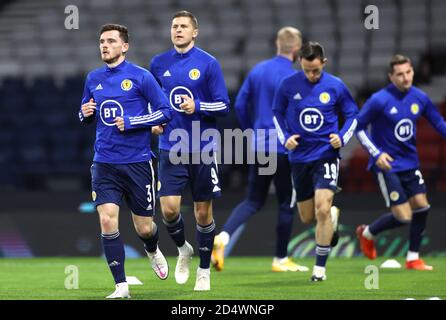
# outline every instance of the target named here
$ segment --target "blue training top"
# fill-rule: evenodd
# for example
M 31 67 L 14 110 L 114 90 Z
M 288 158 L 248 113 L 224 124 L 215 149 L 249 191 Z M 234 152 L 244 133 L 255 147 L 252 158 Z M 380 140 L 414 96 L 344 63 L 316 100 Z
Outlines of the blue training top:
M 274 119 L 280 141 L 284 145 L 290 136 L 296 134 L 300 135 L 297 148 L 289 152 L 290 163 L 304 163 L 316 160 L 339 157 L 339 149 L 334 149 L 329 142 L 331 133 L 339 134 L 343 146 L 349 141 L 353 134 L 357 124 L 355 117 L 358 112 L 358 108 L 342 80 L 324 71 L 316 83 L 309 82 L 302 70 L 284 79 L 277 90 L 274 100 L 273 107 Z M 343 113 L 345 120 L 344 126 L 339 130 L 338 114 Z
M 149 71 L 127 61 L 124 61 L 114 68 L 104 66 L 89 73 L 86 79 L 81 105 L 86 103 L 93 98 L 97 108 L 93 116 L 85 118 L 80 110 L 79 118 L 82 123 L 90 123 L 97 119 L 96 131 L 95 152 L 93 161 L 98 162 L 120 164 L 142 162 L 151 159 L 150 139 L 151 135 L 151 127 L 168 122 L 171 117 L 171 108 L 159 85 Z M 124 132 L 119 131 L 114 122 L 115 117 L 124 117 Z
M 416 122 L 423 115 L 437 131 L 444 137 L 446 137 L 446 124 L 443 118 L 426 94 L 419 89 L 413 86 L 406 92 L 401 92 L 394 84 L 390 84 L 372 95 L 359 112 L 358 121 L 357 136 L 363 146 L 366 148 L 370 155 L 368 168 L 378 169 L 374 164 L 382 152 L 388 153 L 394 160 L 391 164 L 392 168 L 389 172 L 396 172 L 409 170 L 419 167 L 419 161 L 416 146 Z M 371 125 L 371 134 L 369 135 L 366 130 L 368 125 Z
M 216 129 L 216 117 L 225 116 L 229 113 L 229 99 L 221 68 L 217 60 L 211 55 L 196 47 L 194 47 L 185 53 L 180 53 L 174 49 L 158 55 L 152 59 L 150 69 L 161 86 L 173 109 L 172 119 L 164 129 L 164 133 L 160 135 L 159 148 L 168 151 L 179 142 L 183 151 L 190 152 L 199 152 L 206 146 L 215 143 L 212 139 L 201 141 L 201 134 L 207 129 Z M 180 95 L 187 95 L 195 101 L 195 112 L 189 116 L 179 106 L 184 102 Z
M 296 72 L 292 67 L 292 61 L 280 55 L 261 62 L 254 67 L 248 75 L 240 89 L 235 102 L 234 106 L 242 129 L 254 129 L 255 133 L 252 145 L 254 150 L 261 151 L 276 151 L 283 154 L 288 152 L 284 146 L 277 140 L 277 132 L 274 125 L 272 107 L 275 91 L 282 80 L 287 77 Z M 269 150 L 269 143 L 270 139 L 276 139 L 277 150 Z M 257 134 L 257 129 L 265 129 L 265 135 Z

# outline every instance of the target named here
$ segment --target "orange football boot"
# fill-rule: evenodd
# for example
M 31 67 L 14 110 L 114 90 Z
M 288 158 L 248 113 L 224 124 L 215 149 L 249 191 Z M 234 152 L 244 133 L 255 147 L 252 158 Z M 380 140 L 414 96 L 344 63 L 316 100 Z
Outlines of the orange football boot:
M 367 225 L 359 225 L 356 230 L 356 234 L 360 243 L 360 248 L 364 255 L 370 259 L 372 260 L 376 258 L 377 257 L 377 253 L 373 239 L 371 240 L 368 239 L 363 236 L 363 231 L 365 230 L 366 226 Z
M 429 271 L 433 270 L 433 267 L 429 265 L 426 265 L 423 259 L 416 259 L 418 260 L 406 261 L 406 269 L 418 270 Z

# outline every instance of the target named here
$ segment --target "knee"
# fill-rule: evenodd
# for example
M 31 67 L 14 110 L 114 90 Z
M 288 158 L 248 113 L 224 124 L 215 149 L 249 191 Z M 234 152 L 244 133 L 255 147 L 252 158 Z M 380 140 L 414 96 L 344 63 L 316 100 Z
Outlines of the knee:
M 100 223 L 102 232 L 103 232 L 107 233 L 116 231 L 117 227 L 117 219 L 107 214 L 100 214 Z
M 175 219 L 179 214 L 179 210 L 171 206 L 163 206 L 162 209 L 162 213 L 165 220 L 170 221 L 175 220 Z
M 204 208 L 195 208 L 195 218 L 197 223 L 201 225 L 207 225 L 211 223 L 213 219 L 212 211 L 207 208 L 203 207 Z
M 199 209 L 195 211 L 195 215 L 197 222 L 201 225 L 205 225 L 209 223 L 209 215 L 207 210 L 201 210 Z
M 316 219 L 323 222 L 329 220 L 330 218 L 330 207 L 326 205 L 319 205 L 321 206 L 316 206 L 315 212 L 316 216 Z
M 412 220 L 412 212 L 408 212 L 403 214 L 402 214 L 398 216 L 395 216 L 397 220 L 404 224 L 409 224 Z
M 145 224 L 135 224 L 135 229 L 138 235 L 142 237 L 147 237 L 152 235 L 153 229 L 153 223 L 147 223 Z

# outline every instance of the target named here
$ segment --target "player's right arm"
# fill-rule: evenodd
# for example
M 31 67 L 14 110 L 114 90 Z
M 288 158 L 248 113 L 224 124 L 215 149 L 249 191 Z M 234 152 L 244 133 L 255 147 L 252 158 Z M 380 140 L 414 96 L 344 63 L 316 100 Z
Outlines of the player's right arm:
M 90 91 L 88 85 L 90 80 L 90 76 L 87 76 L 87 78 L 85 82 L 83 95 L 81 103 L 81 107 L 78 116 L 79 114 L 79 120 L 83 123 L 91 123 L 94 121 L 96 112 L 96 104 L 94 101 L 93 96 Z
M 252 75 L 250 74 L 245 80 L 242 85 L 237 95 L 234 106 L 236 113 L 238 119 L 240 124 L 240 129 L 245 130 L 249 128 L 254 128 L 249 114 L 249 107 L 251 99 L 251 83 L 250 85 Z
M 378 115 L 378 111 L 377 110 L 379 102 L 376 97 L 372 96 L 364 105 L 357 116 L 357 123 L 356 135 L 358 139 L 362 145 L 367 151 L 373 159 L 375 164 L 382 170 L 386 171 L 391 169 L 391 163 L 394 159 L 388 154 L 379 149 L 373 141 L 367 131 L 368 125 L 372 123 Z
M 298 135 L 293 135 L 287 130 L 286 121 L 286 111 L 288 104 L 288 100 L 285 88 L 284 81 L 282 81 L 275 93 L 273 101 L 273 109 L 272 107 L 273 115 L 273 120 L 278 136 L 280 143 L 286 147 L 294 147 L 293 149 L 298 145 L 297 141 Z
M 150 62 L 149 66 L 149 70 L 159 85 L 161 87 L 162 87 L 162 83 L 157 74 L 155 71 L 155 65 L 156 57 L 154 57 Z M 151 129 L 152 134 L 159 135 L 163 134 L 164 130 L 164 126 L 167 124 L 163 124 L 161 125 L 153 126 Z

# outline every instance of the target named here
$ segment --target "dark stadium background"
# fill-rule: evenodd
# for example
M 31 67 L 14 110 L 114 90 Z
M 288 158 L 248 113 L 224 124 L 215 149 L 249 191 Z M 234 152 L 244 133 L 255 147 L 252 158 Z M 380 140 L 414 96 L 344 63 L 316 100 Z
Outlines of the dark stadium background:
M 0 257 L 61 256 L 97 256 L 101 254 L 98 218 L 91 206 L 89 167 L 91 163 L 94 137 L 94 126 L 81 126 L 77 117 L 86 72 L 102 64 L 98 53 L 98 29 L 102 24 L 111 22 L 127 25 L 131 34 L 129 60 L 146 67 L 152 56 L 171 47 L 169 38 L 171 15 L 182 8 L 198 16 L 200 30 L 197 45 L 215 55 L 221 63 L 232 102 L 245 75 L 254 64 L 275 54 L 274 37 L 279 28 L 288 24 L 299 28 L 307 39 L 316 40 L 325 46 L 329 60 L 327 70 L 343 78 L 360 106 L 371 93 L 386 84 L 386 65 L 391 55 L 398 52 L 412 57 L 416 72 L 415 83 L 428 93 L 442 113 L 446 116 L 446 2 L 441 0 L 383 0 L 375 1 L 339 0 L 108 0 L 27 0 L 2 1 L 0 7 Z M 340 181 L 343 191 L 334 201 L 341 209 L 342 237 L 343 243 L 337 255 L 350 256 L 359 254 L 354 236 L 354 229 L 358 223 L 368 222 L 385 211 L 384 203 L 371 174 L 365 171 L 367 155 L 355 139 L 344 149 Z M 430 215 L 424 252 L 446 255 L 443 229 L 446 224 L 444 195 L 446 191 L 446 143 L 423 119 L 418 125 L 418 148 L 433 210 Z M 274 193 L 271 189 L 271 197 L 262 211 L 250 221 L 233 251 L 235 255 L 273 255 L 276 213 Z M 215 214 L 218 230 L 232 209 L 243 197 L 247 180 L 247 167 L 242 165 L 220 165 L 220 176 L 223 187 L 223 196 L 215 202 Z M 142 255 L 142 247 L 133 230 L 129 212 L 125 207 L 121 212 L 120 230 L 128 247 L 128 256 Z M 392 256 L 405 254 L 406 232 L 385 234 L 378 243 L 379 252 Z M 294 230 L 295 240 L 290 247 L 290 254 L 300 256 L 312 237 L 296 216 Z M 364 26 L 364 9 L 370 3 L 379 8 L 379 30 L 367 30 Z M 186 217 L 187 239 L 195 240 L 195 228 L 189 192 L 186 191 L 183 212 Z M 68 30 L 63 26 L 67 15 L 63 12 L 67 5 L 76 5 L 79 10 L 79 30 Z M 167 255 L 177 255 L 173 243 L 161 227 L 160 246 Z M 238 124 L 233 109 L 228 117 L 219 121 L 220 128 L 237 128 Z M 156 221 L 162 225 L 159 213 Z

